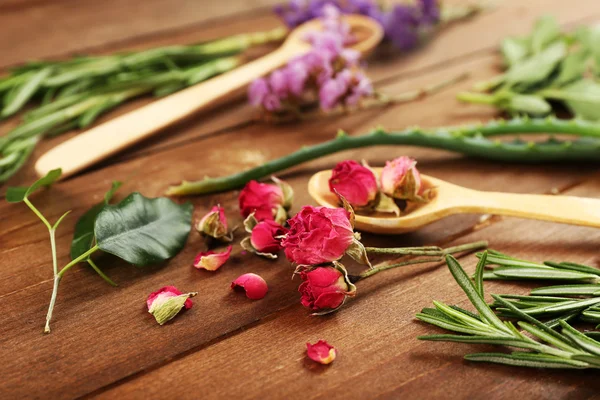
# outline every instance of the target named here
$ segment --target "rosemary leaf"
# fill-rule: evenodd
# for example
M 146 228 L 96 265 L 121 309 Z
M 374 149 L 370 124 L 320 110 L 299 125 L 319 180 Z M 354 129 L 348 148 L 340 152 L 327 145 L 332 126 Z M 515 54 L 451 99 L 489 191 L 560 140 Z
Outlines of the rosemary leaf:
M 589 367 L 588 363 L 551 356 L 546 356 L 532 353 L 526 356 L 522 353 L 514 353 L 510 354 L 500 353 L 477 353 L 473 354 L 468 354 L 464 357 L 466 360 L 480 362 L 488 362 L 522 367 L 543 368 L 560 368 L 558 369 L 569 368 L 579 369 Z
M 600 284 L 581 284 L 577 285 L 562 285 L 550 286 L 532 289 L 530 294 L 541 295 L 551 295 L 574 296 L 592 296 L 596 293 L 600 291 Z
M 509 267 L 499 267 L 494 269 L 494 275 L 504 278 L 523 279 L 532 279 L 570 281 L 583 281 L 598 280 L 598 275 L 587 274 L 574 271 L 560 270 L 549 268 L 541 268 Z

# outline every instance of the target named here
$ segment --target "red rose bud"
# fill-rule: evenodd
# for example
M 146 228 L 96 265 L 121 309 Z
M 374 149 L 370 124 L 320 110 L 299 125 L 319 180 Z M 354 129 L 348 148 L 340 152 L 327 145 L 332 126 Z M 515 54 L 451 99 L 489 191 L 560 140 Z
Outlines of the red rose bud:
M 211 251 L 198 253 L 194 261 L 193 266 L 198 269 L 204 269 L 210 271 L 215 271 L 221 267 L 229 259 L 232 249 L 231 244 L 225 251 L 219 253 Z
M 327 365 L 334 361 L 337 355 L 337 351 L 334 347 L 330 345 L 324 340 L 320 340 L 314 344 L 307 343 L 307 356 L 312 360 L 321 364 Z
M 148 312 L 152 314 L 160 325 L 162 325 L 173 318 L 183 309 L 190 309 L 193 305 L 193 304 L 190 298 L 196 296 L 198 292 L 183 293 L 173 286 L 166 286 L 149 295 L 147 301 Z
M 344 266 L 336 262 L 331 266 L 325 266 L 301 270 L 299 273 L 303 281 L 299 288 L 301 295 L 301 304 L 305 307 L 310 309 L 317 314 L 325 314 L 336 310 L 344 304 L 346 297 L 353 297 L 356 292 L 356 287 L 349 279 Z
M 332 193 L 337 193 L 343 196 L 354 208 L 362 208 L 372 206 L 377 200 L 379 192 L 376 178 L 374 174 L 368 167 L 364 166 L 353 160 L 339 162 L 332 171 L 332 175 L 329 181 L 329 186 Z
M 286 183 L 278 179 L 273 177 L 275 184 L 260 183 L 256 181 L 250 181 L 241 191 L 239 197 L 239 205 L 241 213 L 244 218 L 248 217 L 251 213 L 255 213 L 255 217 L 258 221 L 269 220 L 274 220 L 280 224 L 283 224 L 287 218 L 287 211 L 291 206 L 293 196 L 293 192 L 290 186 Z
M 397 199 L 412 201 L 422 201 L 426 200 L 422 196 L 424 190 L 421 179 L 420 174 L 416 168 L 416 161 L 408 157 L 403 156 L 387 162 L 381 173 L 381 190 L 387 195 Z
M 196 229 L 203 235 L 220 240 L 229 242 L 233 239 L 231 234 L 229 234 L 227 222 L 223 207 L 217 205 L 212 208 L 210 212 L 205 215 L 197 224 Z
M 278 257 L 276 254 L 281 248 L 281 237 L 287 233 L 287 229 L 286 229 L 274 221 L 268 220 L 259 222 L 254 218 L 254 214 L 250 214 L 244 222 L 245 230 L 250 233 L 249 237 L 244 238 L 241 242 L 242 247 L 248 251 L 265 257 L 274 259 Z
M 252 273 L 248 273 L 242 275 L 235 280 L 231 284 L 231 288 L 235 290 L 242 289 L 245 291 L 247 297 L 251 299 L 256 300 L 264 298 L 268 290 L 267 284 L 263 278 L 256 274 Z
M 317 265 L 338 260 L 346 253 L 359 262 L 369 264 L 363 247 L 354 235 L 352 224 L 350 220 L 351 213 L 343 208 L 334 209 L 323 207 L 304 206 L 301 211 L 288 221 L 290 228 L 282 240 L 281 244 L 289 261 L 301 265 Z

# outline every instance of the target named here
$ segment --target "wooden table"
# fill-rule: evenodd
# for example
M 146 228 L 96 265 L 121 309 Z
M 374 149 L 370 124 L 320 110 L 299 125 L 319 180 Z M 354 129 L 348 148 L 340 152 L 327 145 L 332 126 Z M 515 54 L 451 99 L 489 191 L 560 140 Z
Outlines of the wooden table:
M 191 268 L 194 255 L 205 247 L 202 239 L 193 232 L 184 251 L 165 266 L 136 268 L 106 257 L 99 262 L 120 287 L 110 287 L 86 266 L 76 267 L 62 281 L 51 335 L 41 334 L 51 287 L 52 270 L 47 233 L 25 206 L 0 203 L 0 248 L 2 271 L 0 282 L 0 399 L 97 397 L 106 399 L 147 398 L 303 398 L 487 398 L 599 398 L 600 383 L 595 372 L 547 371 L 463 362 L 463 355 L 486 347 L 417 341 L 416 336 L 439 330 L 415 321 L 413 315 L 436 299 L 463 306 L 468 302 L 443 265 L 415 266 L 389 272 L 358 284 L 358 296 L 335 315 L 314 318 L 299 305 L 298 280 L 291 280 L 292 267 L 284 260 L 273 262 L 241 253 L 237 244 L 231 262 L 214 274 Z M 506 35 L 527 33 L 538 16 L 551 12 L 568 28 L 578 23 L 595 23 L 600 17 L 598 0 L 503 0 L 495 10 L 447 29 L 422 49 L 404 57 L 379 56 L 370 61 L 369 74 L 382 92 L 399 93 L 470 71 L 470 79 L 421 102 L 298 124 L 274 126 L 255 120 L 256 112 L 241 100 L 178 126 L 108 161 L 35 196 L 34 203 L 54 220 L 68 208 L 74 211 L 58 232 L 59 261 L 66 264 L 75 219 L 100 199 L 112 180 L 126 181 L 122 194 L 137 190 L 148 196 L 161 196 L 169 182 L 235 172 L 332 137 L 339 127 L 357 135 L 378 124 L 390 127 L 455 125 L 494 117 L 490 109 L 457 104 L 455 93 L 498 72 L 497 43 Z M 0 69 L 34 58 L 59 58 L 78 53 L 101 53 L 173 43 L 189 43 L 234 33 L 271 28 L 279 23 L 270 12 L 272 0 L 210 2 L 194 0 L 97 1 L 89 0 L 5 0 L 0 6 Z M 422 172 L 471 188 L 529 193 L 553 193 L 599 197 L 598 165 L 506 165 L 465 158 L 445 152 L 404 147 L 382 147 L 347 152 L 304 165 L 282 175 L 296 190 L 294 211 L 311 202 L 305 190 L 308 176 L 341 160 L 367 158 L 373 166 L 403 154 L 417 158 Z M 483 222 L 476 216 L 456 216 L 414 233 L 395 237 L 365 236 L 365 243 L 392 246 L 460 243 L 487 238 L 493 248 L 522 258 L 566 260 L 598 265 L 599 230 L 495 217 Z M 193 308 L 166 326 L 159 327 L 145 309 L 145 297 L 165 284 L 199 292 Z M 230 291 L 229 284 L 238 274 L 255 271 L 267 280 L 270 290 L 265 300 L 251 301 Z M 305 342 L 323 338 L 336 345 L 340 353 L 334 364 L 326 368 L 305 360 Z M 242 222 L 237 209 L 237 192 L 193 198 L 197 217 L 218 202 L 225 206 L 232 225 Z M 527 292 L 529 286 L 488 283 L 487 293 Z M 27 184 L 34 180 L 31 162 L 10 184 Z M 45 141 L 36 152 L 35 158 L 73 133 Z M 474 256 L 461 258 L 468 271 L 474 270 Z M 9 121 L 2 125 L 2 134 L 17 122 Z M 130 110 L 144 100 L 110 115 Z

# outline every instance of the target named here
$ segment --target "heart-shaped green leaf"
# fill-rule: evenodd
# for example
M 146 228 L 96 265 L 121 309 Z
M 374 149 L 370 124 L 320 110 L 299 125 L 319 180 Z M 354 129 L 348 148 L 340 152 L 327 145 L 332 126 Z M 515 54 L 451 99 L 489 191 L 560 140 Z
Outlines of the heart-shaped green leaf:
M 49 186 L 53 183 L 60 177 L 62 172 L 61 169 L 50 170 L 47 175 L 41 178 L 35 182 L 29 187 L 8 187 L 6 194 L 6 200 L 11 203 L 16 203 L 21 202 L 27 197 L 31 194 L 38 189 L 42 187 Z
M 97 216 L 110 201 L 118 189 L 123 183 L 116 181 L 114 181 L 111 188 L 104 196 L 104 201 L 95 205 L 80 217 L 75 226 L 74 236 L 72 241 L 70 254 L 72 259 L 75 259 L 91 249 L 94 243 L 94 227 Z
M 117 256 L 132 264 L 139 266 L 161 262 L 171 258 L 178 254 L 184 246 L 190 231 L 193 207 L 190 203 L 179 205 L 167 198 L 161 198 L 149 199 L 138 193 L 133 193 L 115 206 L 107 205 L 97 216 L 94 230 L 97 244 L 100 249 L 106 252 Z

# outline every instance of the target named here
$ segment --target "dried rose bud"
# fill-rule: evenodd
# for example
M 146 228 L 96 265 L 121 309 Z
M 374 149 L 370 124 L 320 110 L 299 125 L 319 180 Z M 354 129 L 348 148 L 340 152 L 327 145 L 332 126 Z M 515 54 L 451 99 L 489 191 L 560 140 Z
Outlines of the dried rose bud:
M 353 229 L 353 210 L 341 195 L 341 200 L 349 209 L 306 206 L 301 209 L 299 213 L 289 220 L 290 229 L 281 242 L 288 260 L 299 265 L 316 265 L 339 260 L 344 254 L 348 254 L 357 261 L 369 265 L 364 247 L 355 236 Z
M 149 295 L 147 301 L 148 312 L 152 314 L 161 326 L 173 318 L 183 309 L 190 309 L 193 305 L 193 304 L 190 298 L 196 296 L 198 292 L 183 293 L 173 286 L 166 286 Z
M 335 359 L 337 355 L 337 350 L 332 346 L 323 340 L 319 340 L 317 343 L 313 344 L 307 343 L 307 354 L 310 359 L 321 364 L 326 365 L 332 363 Z
M 242 216 L 246 218 L 253 213 L 258 221 L 269 220 L 275 220 L 278 224 L 283 224 L 287 218 L 287 212 L 291 207 L 293 196 L 293 191 L 289 185 L 283 181 L 273 177 L 274 184 L 260 183 L 256 181 L 250 181 L 241 191 L 239 197 L 239 205 Z
M 356 286 L 349 280 L 346 269 L 339 263 L 335 262 L 330 266 L 323 266 L 305 269 L 300 271 L 299 273 L 303 281 L 298 290 L 301 294 L 301 304 L 318 314 L 325 314 L 336 310 L 344 304 L 346 297 L 353 297 L 356 293 Z
M 243 289 L 245 292 L 247 297 L 254 300 L 262 299 L 268 291 L 268 286 L 264 279 L 258 275 L 253 273 L 248 273 L 242 275 L 235 280 L 231 284 L 231 288 L 235 290 Z
M 396 199 L 411 201 L 422 201 L 426 200 L 422 197 L 424 190 L 420 175 L 416 167 L 417 162 L 409 157 L 403 156 L 387 162 L 381 173 L 381 190 L 387 195 Z
M 274 221 L 266 220 L 259 222 L 254 218 L 254 212 L 248 216 L 244 222 L 245 229 L 251 235 L 241 240 L 241 246 L 247 251 L 272 259 L 278 258 L 276 254 L 281 248 L 281 237 L 287 233 L 287 229 L 283 227 Z
M 222 206 L 218 205 L 212 208 L 210 212 L 205 215 L 197 224 L 196 229 L 202 234 L 222 241 L 231 242 L 233 238 L 231 234 L 228 231 L 227 220 Z
M 364 166 L 353 160 L 348 160 L 338 163 L 332 171 L 332 175 L 329 181 L 329 185 L 331 192 L 341 194 L 354 208 L 366 208 L 376 204 L 379 192 L 377 180 L 373 172 L 366 166 Z
M 231 245 L 223 252 L 218 253 L 213 251 L 203 252 L 198 253 L 194 261 L 193 266 L 198 269 L 204 269 L 210 271 L 215 271 L 221 267 L 229 259 L 232 249 Z

